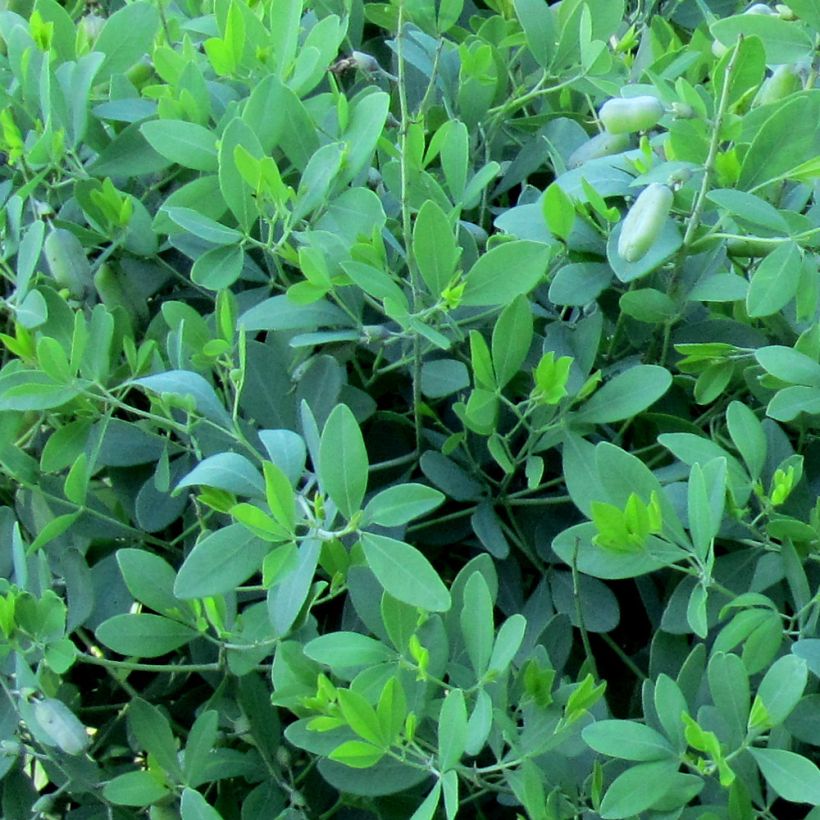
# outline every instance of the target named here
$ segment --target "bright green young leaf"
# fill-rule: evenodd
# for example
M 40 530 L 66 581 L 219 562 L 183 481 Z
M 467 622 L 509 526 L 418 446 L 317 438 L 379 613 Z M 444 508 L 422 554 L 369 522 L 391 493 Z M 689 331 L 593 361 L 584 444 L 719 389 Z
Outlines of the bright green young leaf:
M 381 760 L 385 753 L 382 749 L 366 742 L 354 740 L 350 740 L 341 744 L 328 755 L 329 759 L 357 769 L 369 769 Z

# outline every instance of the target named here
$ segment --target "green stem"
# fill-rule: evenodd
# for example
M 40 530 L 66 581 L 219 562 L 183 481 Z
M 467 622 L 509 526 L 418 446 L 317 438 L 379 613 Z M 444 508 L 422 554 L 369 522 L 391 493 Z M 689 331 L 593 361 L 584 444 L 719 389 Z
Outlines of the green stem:
M 172 674 L 179 673 L 218 672 L 222 670 L 221 664 L 217 663 L 191 664 L 157 664 L 127 661 L 120 661 L 97 657 L 86 653 L 81 653 L 76 656 L 78 661 L 89 664 L 112 669 L 125 669 L 131 671 L 141 671 Z

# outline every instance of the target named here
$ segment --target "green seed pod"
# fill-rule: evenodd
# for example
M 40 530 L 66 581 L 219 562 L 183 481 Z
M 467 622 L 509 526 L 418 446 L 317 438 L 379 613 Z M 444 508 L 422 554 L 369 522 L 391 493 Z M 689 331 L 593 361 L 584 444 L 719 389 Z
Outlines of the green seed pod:
M 611 134 L 621 134 L 639 131 L 645 131 L 657 124 L 665 112 L 665 107 L 659 99 L 653 96 L 646 95 L 629 98 L 613 98 L 604 103 L 599 113 L 599 117 L 607 131 Z
M 79 301 L 84 300 L 91 290 L 92 282 L 91 267 L 82 245 L 75 235 L 66 229 L 57 228 L 51 230 L 44 241 L 44 251 L 52 276 L 59 285 L 68 290 L 71 298 Z
M 762 85 L 755 101 L 758 106 L 776 102 L 801 88 L 801 83 L 799 73 L 794 65 L 785 64 L 777 67 L 772 74 Z
M 658 183 L 651 183 L 636 199 L 623 222 L 618 244 L 618 254 L 627 262 L 635 262 L 644 256 L 657 238 L 665 222 L 673 201 L 673 193 L 668 186 Z
M 569 157 L 567 163 L 568 168 L 572 169 L 580 167 L 588 161 L 620 153 L 628 149 L 631 144 L 631 139 L 628 133 L 613 134 L 606 132 L 602 132 L 579 146 Z
M 67 754 L 76 755 L 82 754 L 90 743 L 85 727 L 69 708 L 61 700 L 47 698 L 33 703 L 34 715 L 40 726 L 54 743 L 58 747 Z
M 770 254 L 777 246 L 770 242 L 762 241 L 757 237 L 752 236 L 741 238 L 734 238 L 727 240 L 727 251 L 730 257 L 755 258 L 763 257 Z
M 126 72 L 126 76 L 131 83 L 138 89 L 144 87 L 153 76 L 154 72 L 154 67 L 151 58 L 145 55 Z

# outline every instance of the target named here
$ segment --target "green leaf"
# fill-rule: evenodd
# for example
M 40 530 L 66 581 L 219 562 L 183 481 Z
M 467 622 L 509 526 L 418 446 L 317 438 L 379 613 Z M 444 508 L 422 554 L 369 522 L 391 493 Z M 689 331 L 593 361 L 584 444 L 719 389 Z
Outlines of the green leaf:
M 708 591 L 703 585 L 699 584 L 692 589 L 688 600 L 687 609 L 687 622 L 694 633 L 703 639 L 708 635 L 707 607 Z
M 432 820 L 440 802 L 442 786 L 440 779 L 435 782 L 433 787 L 424 800 L 414 812 L 409 820 Z
M 725 498 L 727 468 L 725 459 L 716 459 L 706 463 L 703 468 L 699 463 L 692 466 L 687 489 L 689 528 L 693 544 L 698 555 L 705 560 L 709 552 L 712 541 L 717 535 L 722 521 Z
M 619 306 L 624 313 L 634 319 L 645 323 L 656 324 L 673 319 L 678 311 L 677 304 L 665 293 L 653 288 L 642 288 L 626 292 L 619 298 Z
M 207 777 L 206 768 L 210 754 L 216 743 L 218 732 L 219 713 L 213 709 L 208 709 L 198 715 L 190 730 L 185 747 L 184 762 L 184 782 L 189 785 L 196 786 L 205 781 L 203 774 Z
M 489 306 L 507 304 L 519 295 L 528 293 L 543 279 L 553 248 L 544 244 L 527 240 L 516 240 L 496 246 L 480 257 L 467 274 L 461 304 L 465 306 Z
M 326 144 L 317 150 L 310 158 L 300 180 L 293 209 L 293 219 L 300 219 L 309 215 L 327 199 L 331 186 L 340 170 L 344 159 L 345 145 L 340 142 Z
M 206 597 L 227 593 L 258 571 L 269 548 L 267 543 L 256 537 L 240 524 L 231 524 L 205 536 L 196 544 L 181 566 L 174 587 L 174 594 L 182 599 Z
M 398 678 L 390 678 L 385 685 L 381 693 L 377 706 L 376 711 L 379 722 L 381 735 L 390 746 L 395 743 L 403 730 L 408 711 L 407 702 L 404 690 Z
M 820 388 L 820 363 L 809 356 L 793 348 L 780 345 L 773 345 L 759 348 L 754 353 L 755 357 L 760 365 L 771 375 L 780 380 L 790 384 L 802 385 L 815 388 Z
M 370 666 L 389 661 L 395 657 L 395 653 L 378 640 L 356 632 L 337 631 L 323 635 L 306 643 L 304 649 L 305 655 L 315 661 L 329 666 L 334 669 L 347 669 L 351 667 Z
M 769 402 L 766 412 L 767 416 L 778 421 L 792 421 L 802 414 L 811 415 L 820 414 L 820 388 L 800 386 L 795 386 L 780 390 Z
M 106 19 L 101 32 L 94 45 L 95 50 L 104 54 L 105 59 L 97 74 L 96 82 L 103 82 L 115 73 L 123 73 L 141 59 L 144 54 L 152 52 L 152 43 L 160 23 L 159 13 L 155 7 L 145 2 L 136 2 L 121 8 Z
M 277 466 L 271 462 L 265 462 L 263 466 L 266 498 L 269 507 L 276 521 L 290 533 L 293 532 L 296 522 L 296 503 L 293 489 L 287 475 Z
M 549 67 L 555 50 L 556 42 L 556 33 L 552 10 L 544 4 L 536 0 L 514 0 L 514 8 L 519 21 L 524 31 L 528 48 L 538 64 L 545 69 Z
M 421 374 L 421 391 L 428 398 L 441 398 L 461 391 L 470 386 L 470 377 L 468 369 L 464 363 L 458 360 L 445 358 L 425 361 L 422 365 Z
M 413 483 L 402 483 L 402 484 L 382 490 L 373 497 L 365 507 L 363 524 L 374 523 L 385 527 L 399 526 L 424 515 L 439 506 L 445 500 L 445 496 L 438 490 L 424 485 Z
M 471 575 L 464 588 L 463 595 L 463 605 L 459 616 L 461 628 L 470 661 L 479 681 L 486 671 L 492 651 L 495 631 L 493 614 L 494 604 L 490 591 L 482 574 L 477 571 Z
M 116 805 L 133 806 L 146 806 L 160 800 L 168 794 L 168 789 L 153 773 L 146 771 L 132 771 L 115 777 L 107 782 L 102 789 L 102 794 L 105 799 Z
M 196 791 L 190 788 L 185 788 L 182 793 L 180 804 L 181 820 L 222 820 L 222 816 L 218 811 L 208 804 L 203 795 Z
M 708 194 L 707 198 L 728 212 L 736 220 L 753 229 L 761 228 L 780 234 L 788 234 L 790 230 L 789 225 L 779 211 L 767 201 L 758 196 L 734 189 L 715 189 Z
M 140 125 L 140 130 L 150 145 L 162 156 L 183 167 L 214 174 L 218 169 L 218 160 L 216 144 L 216 135 L 205 127 L 192 122 L 162 119 L 146 122 Z
M 245 253 L 240 245 L 228 245 L 210 249 L 196 259 L 191 270 L 191 280 L 202 287 L 215 291 L 219 291 L 228 288 L 238 280 L 242 272 L 245 261 Z
M 820 678 L 820 639 L 809 638 L 796 641 L 792 646 L 792 652 L 806 662 L 809 668 L 816 677 Z
M 803 695 L 808 679 L 808 668 L 805 660 L 794 654 L 781 657 L 769 667 L 758 687 L 757 696 L 767 710 L 770 726 L 776 726 L 782 723 L 795 708 Z
M 233 452 L 222 452 L 206 458 L 177 483 L 177 489 L 197 485 L 203 485 L 220 489 L 239 495 L 262 497 L 265 491 L 264 481 L 252 463 L 245 457 Z
M 421 207 L 416 218 L 413 231 L 413 249 L 419 272 L 431 295 L 438 297 L 450 281 L 455 271 L 460 252 L 455 240 L 453 229 L 447 216 L 434 200 L 428 198 Z
M 707 668 L 709 687 L 713 702 L 728 725 L 735 743 L 740 744 L 745 736 L 750 707 L 750 691 L 748 675 L 742 661 L 737 655 L 719 652 L 712 655 Z
M 778 749 L 766 749 L 753 747 L 748 750 L 754 758 L 767 782 L 780 797 L 789 801 L 816 805 L 820 804 L 820 769 L 811 761 L 794 752 Z
M 219 424 L 231 425 L 231 417 L 217 397 L 213 387 L 198 373 L 182 370 L 173 370 L 133 380 L 133 384 L 139 385 L 147 389 L 161 394 L 168 393 L 185 398 L 192 397 L 198 412 L 203 416 Z
M 347 405 L 341 404 L 336 406 L 327 419 L 321 436 L 318 469 L 320 486 L 330 497 L 344 516 L 349 520 L 361 507 L 368 481 L 368 456 L 362 435 L 353 413 Z
M 675 758 L 675 752 L 667 740 L 660 733 L 649 727 L 630 720 L 601 720 L 587 726 L 582 731 L 583 740 L 595 751 L 609 756 L 632 761 L 649 761 Z
M 527 619 L 519 613 L 514 613 L 499 628 L 488 665 L 490 671 L 501 673 L 507 670 L 513 659 L 518 652 L 522 645 L 527 625 Z
M 730 59 L 734 64 L 734 68 L 729 78 L 729 86 L 727 96 L 727 105 L 731 107 L 748 92 L 758 87 L 764 78 L 766 66 L 766 53 L 763 43 L 759 37 L 752 35 L 743 39 L 737 46 L 738 52 L 735 57 L 733 49 L 728 49 L 713 69 L 715 99 L 720 100 L 727 77 L 727 69 Z M 720 38 L 716 32 L 715 36 Z
M 654 705 L 660 722 L 666 735 L 675 745 L 678 752 L 682 752 L 686 746 L 683 723 L 680 715 L 688 712 L 687 702 L 677 682 L 665 674 L 661 673 L 655 682 L 654 697 Z
M 501 313 L 494 327 L 492 337 L 492 360 L 498 388 L 503 388 L 518 372 L 524 363 L 532 341 L 533 333 L 533 322 L 531 304 L 525 296 L 519 295 Z
M 735 446 L 740 453 L 753 479 L 759 478 L 765 463 L 767 448 L 766 437 L 760 421 L 751 409 L 740 401 L 732 401 L 726 409 L 726 420 L 729 433 Z
M 820 134 L 815 126 L 820 117 L 820 94 L 796 95 L 787 99 L 760 125 L 744 158 L 737 186 L 744 190 L 756 190 L 777 179 L 786 178 L 809 158 L 820 154 Z M 770 16 L 758 18 L 768 24 L 773 21 Z
M 154 756 L 162 769 L 177 781 L 183 779 L 177 756 L 177 746 L 168 720 L 159 709 L 140 698 L 134 698 L 130 703 L 128 710 L 128 717 L 129 725 L 142 749 Z
M 760 38 L 765 49 L 767 63 L 776 65 L 796 62 L 810 57 L 814 52 L 814 41 L 807 28 L 798 22 L 783 20 L 774 15 L 740 14 L 716 21 L 710 26 L 713 36 L 729 48 L 734 45 L 739 35 Z
M 341 182 L 346 183 L 352 181 L 370 162 L 378 141 L 382 134 L 390 103 L 390 95 L 381 91 L 375 91 L 367 95 L 356 98 L 356 103 L 352 107 L 349 124 L 343 135 L 346 146 L 344 165 L 340 175 Z
M 438 724 L 438 765 L 443 772 L 456 766 L 464 753 L 467 734 L 467 714 L 463 690 L 455 688 L 448 691 L 441 708 Z
M 381 731 L 381 725 L 374 709 L 362 695 L 355 691 L 346 689 L 339 689 L 337 693 L 339 706 L 343 717 L 353 731 L 363 739 L 381 748 L 385 748 L 386 744 Z
M 229 228 L 197 211 L 190 208 L 180 207 L 164 207 L 163 210 L 175 224 L 203 240 L 216 245 L 237 245 L 243 238 L 242 233 L 232 228 Z
M 547 225 L 551 232 L 565 241 L 568 239 L 575 221 L 575 215 L 574 202 L 557 183 L 553 182 L 547 189 L 542 200 L 542 205 Z
M 355 740 L 351 740 L 343 743 L 337 747 L 328 755 L 329 759 L 353 768 L 359 768 L 363 769 L 370 768 L 380 761 L 385 753 L 382 749 L 371 744 Z
M 138 613 L 123 613 L 107 619 L 94 631 L 98 640 L 121 655 L 149 658 L 162 656 L 186 644 L 198 636 L 196 631 L 185 625 L 157 615 Z
M 595 393 L 579 410 L 576 417 L 583 422 L 600 424 L 624 420 L 640 413 L 664 395 L 671 385 L 672 381 L 671 374 L 665 368 L 654 365 L 637 365 L 615 376 Z
M 786 306 L 796 294 L 800 279 L 802 256 L 798 245 L 792 241 L 778 246 L 775 250 L 761 261 L 752 277 L 746 299 L 746 308 L 750 317 L 757 318 L 773 315 Z
M 370 533 L 362 533 L 361 543 L 369 566 L 384 589 L 392 596 L 398 600 L 431 612 L 440 612 L 448 610 L 451 605 L 450 594 L 438 574 L 426 558 L 417 549 L 406 543 L 395 539 Z
M 592 262 L 570 263 L 562 266 L 554 276 L 550 285 L 549 294 L 550 301 L 557 305 L 578 306 L 584 306 L 594 301 L 609 285 L 612 280 L 612 270 L 608 264 Z
M 618 820 L 631 817 L 649 809 L 666 795 L 674 786 L 678 768 L 678 760 L 672 761 L 659 761 L 640 764 L 632 767 L 616 778 L 607 790 L 600 807 L 600 815 L 603 820 Z

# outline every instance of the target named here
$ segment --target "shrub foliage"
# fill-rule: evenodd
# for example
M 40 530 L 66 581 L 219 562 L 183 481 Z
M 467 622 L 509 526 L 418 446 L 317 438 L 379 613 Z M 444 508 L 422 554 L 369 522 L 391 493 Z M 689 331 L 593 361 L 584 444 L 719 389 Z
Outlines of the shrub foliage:
M 815 0 L 746 7 L 735 0 L 483 0 L 137 0 L 87 8 L 82 1 L 9 0 L 0 12 L 0 271 L 5 279 L 0 386 L 0 772 L 4 818 L 398 818 L 755 818 L 820 817 L 820 593 L 820 272 L 820 90 L 815 89 L 820 15 Z

